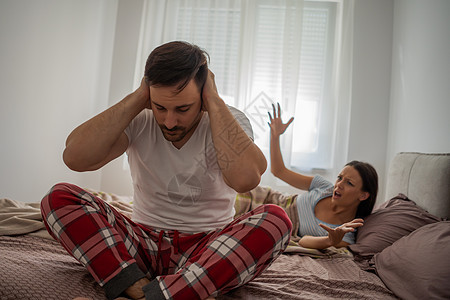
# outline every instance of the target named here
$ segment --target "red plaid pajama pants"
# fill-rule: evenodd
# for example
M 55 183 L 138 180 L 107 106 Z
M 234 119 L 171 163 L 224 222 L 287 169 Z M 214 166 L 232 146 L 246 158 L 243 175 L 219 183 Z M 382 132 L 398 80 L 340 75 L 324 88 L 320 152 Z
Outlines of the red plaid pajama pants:
M 63 183 L 54 186 L 41 202 L 41 209 L 45 225 L 50 234 L 63 245 L 66 250 L 87 268 L 97 282 L 103 287 L 109 300 L 119 296 L 125 289 L 144 276 L 152 281 L 143 289 L 148 299 L 202 299 L 224 293 L 247 283 L 267 268 L 273 260 L 283 252 L 289 241 L 292 224 L 284 210 L 276 205 L 264 205 L 234 220 L 228 225 L 215 231 L 193 234 L 184 234 L 177 231 L 160 231 L 133 222 L 102 200 L 74 185 Z

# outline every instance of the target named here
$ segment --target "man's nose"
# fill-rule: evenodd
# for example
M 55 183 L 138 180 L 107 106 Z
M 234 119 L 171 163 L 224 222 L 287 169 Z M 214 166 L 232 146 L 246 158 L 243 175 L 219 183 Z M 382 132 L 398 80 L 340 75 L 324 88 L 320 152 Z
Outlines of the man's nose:
M 177 118 L 175 113 L 170 111 L 168 111 L 165 118 L 164 123 L 164 124 L 166 127 L 166 128 L 170 129 L 174 128 L 177 124 Z

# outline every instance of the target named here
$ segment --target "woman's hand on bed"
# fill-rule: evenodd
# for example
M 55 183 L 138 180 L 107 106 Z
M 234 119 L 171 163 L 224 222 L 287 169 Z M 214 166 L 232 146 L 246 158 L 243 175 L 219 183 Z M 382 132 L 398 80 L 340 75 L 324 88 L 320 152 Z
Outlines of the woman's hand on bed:
M 359 218 L 343 224 L 335 228 L 331 228 L 323 224 L 319 224 L 320 226 L 328 232 L 328 238 L 331 246 L 335 246 L 341 243 L 342 240 L 345 234 L 349 232 L 353 232 L 359 227 L 363 226 L 364 222 L 364 220 Z

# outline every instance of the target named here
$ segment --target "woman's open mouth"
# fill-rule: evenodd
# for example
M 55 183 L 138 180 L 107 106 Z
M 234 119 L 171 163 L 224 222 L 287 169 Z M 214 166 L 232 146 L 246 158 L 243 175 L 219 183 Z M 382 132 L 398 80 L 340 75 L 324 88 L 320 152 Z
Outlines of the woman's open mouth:
M 340 192 L 336 191 L 335 190 L 333 194 L 334 198 L 338 198 L 342 196 Z

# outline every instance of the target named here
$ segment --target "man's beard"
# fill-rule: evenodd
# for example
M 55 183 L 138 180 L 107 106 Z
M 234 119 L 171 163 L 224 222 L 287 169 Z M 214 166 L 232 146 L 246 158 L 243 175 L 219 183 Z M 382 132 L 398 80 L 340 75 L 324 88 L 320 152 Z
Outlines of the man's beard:
M 171 142 L 178 142 L 184 139 L 187 134 L 194 130 L 200 121 L 202 115 L 201 111 L 200 111 L 196 119 L 189 128 L 186 127 L 176 126 L 170 129 L 168 129 L 165 125 L 161 124 L 159 126 L 162 132 L 165 139 Z
M 182 140 L 188 133 L 192 128 L 192 126 L 190 130 L 186 130 L 186 128 L 184 127 L 179 127 L 177 126 L 171 129 L 168 129 L 166 126 L 162 125 L 160 127 L 165 138 L 167 140 L 171 142 L 177 142 Z

